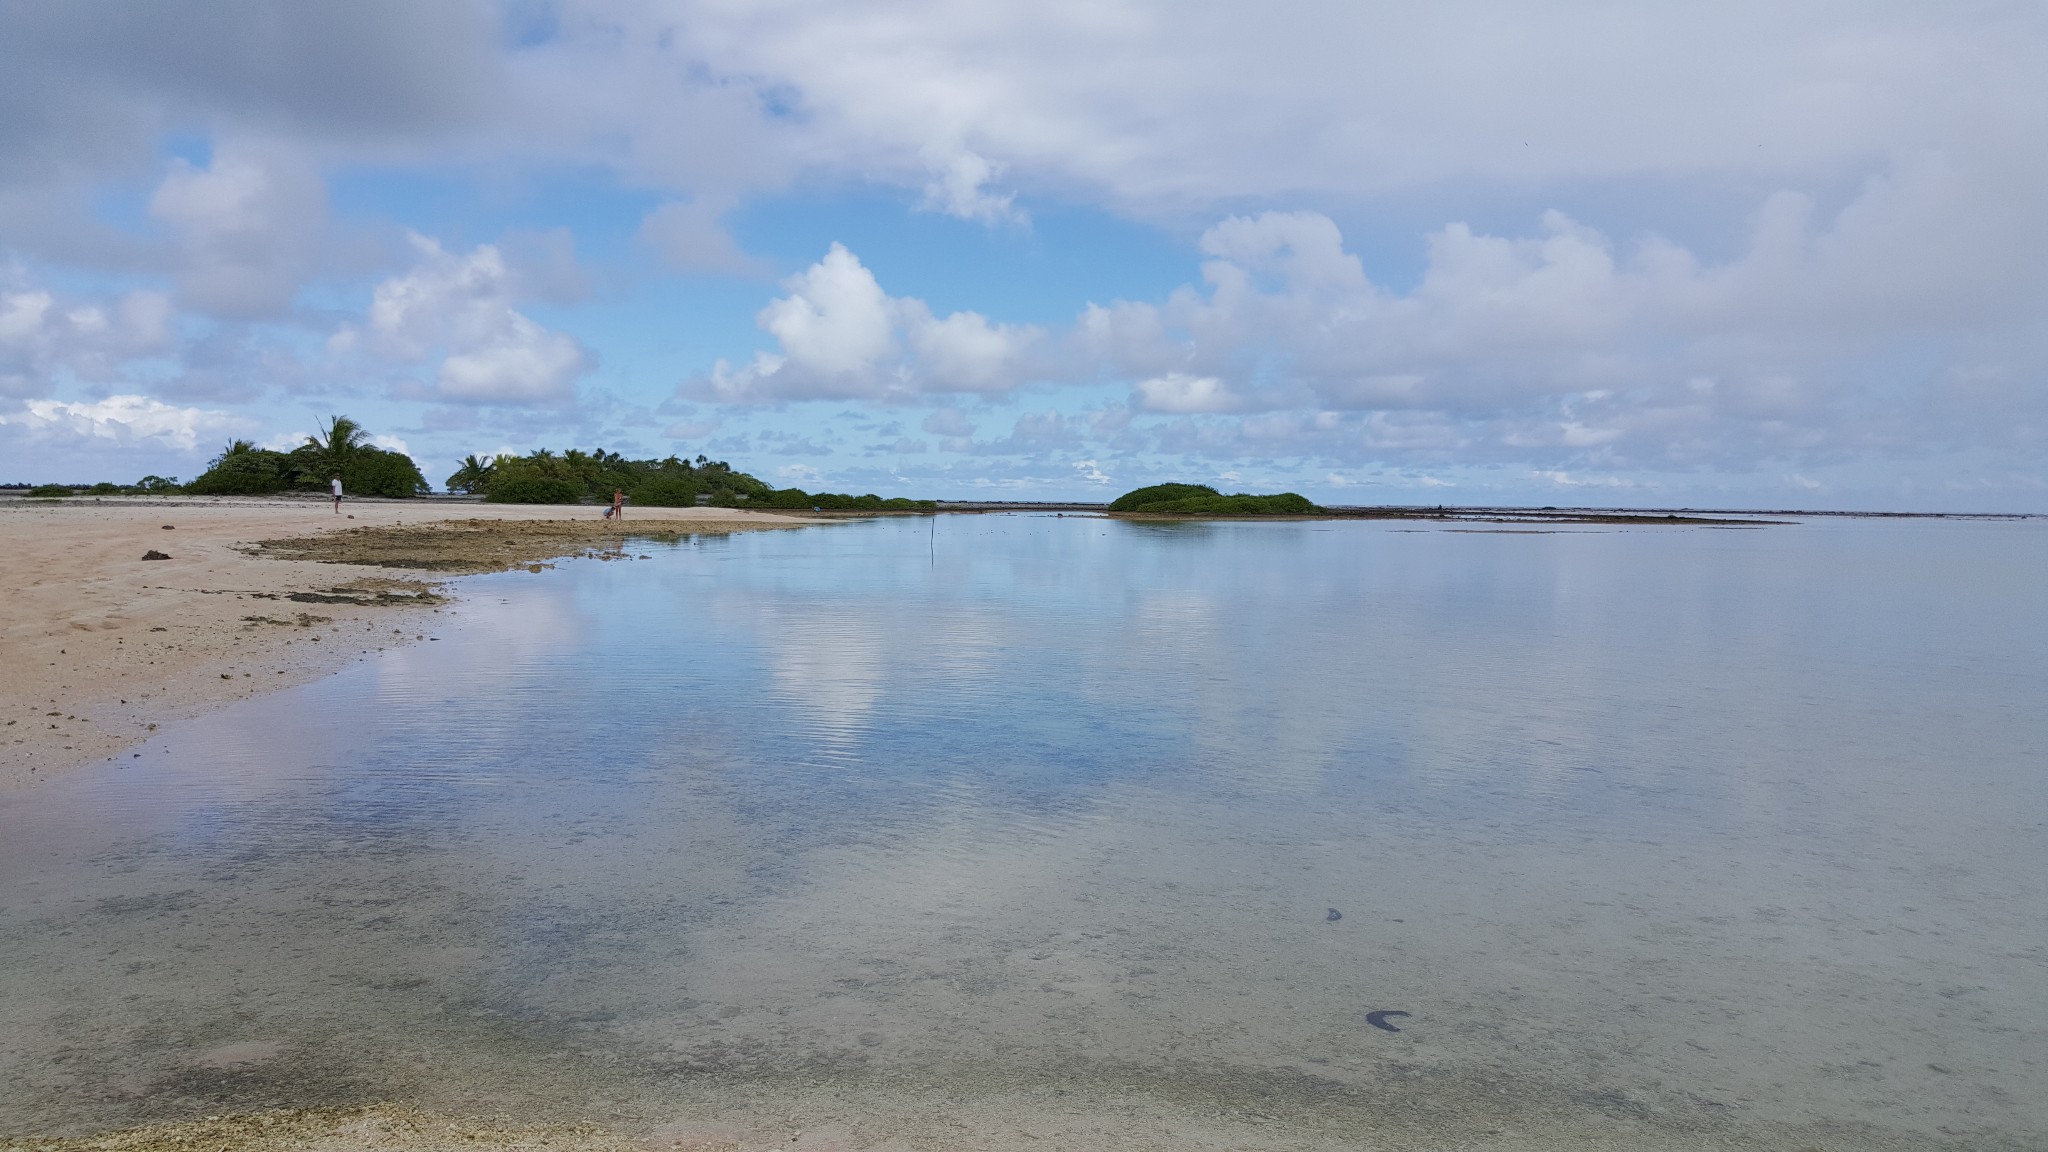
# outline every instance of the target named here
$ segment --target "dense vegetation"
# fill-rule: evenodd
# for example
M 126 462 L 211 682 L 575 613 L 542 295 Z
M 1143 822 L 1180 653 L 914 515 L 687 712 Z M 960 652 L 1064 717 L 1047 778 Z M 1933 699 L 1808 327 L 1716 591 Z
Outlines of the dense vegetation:
M 700 454 L 693 462 L 673 455 L 663 459 L 632 460 L 613 452 L 570 450 L 559 453 L 544 449 L 524 456 L 467 457 L 447 481 L 449 490 L 483 495 L 489 502 L 555 504 L 609 501 L 614 491 L 623 491 L 635 506 L 690 507 L 702 501 L 713 506 L 794 509 L 902 510 L 934 506 L 932 502 L 826 493 L 808 493 L 796 488 L 776 490 L 757 478 Z
M 259 448 L 245 440 L 233 440 L 199 477 L 183 488 L 188 493 L 206 495 L 244 495 L 273 493 L 290 490 L 326 490 L 330 480 L 339 475 L 348 494 L 406 498 L 431 490 L 410 456 L 370 445 L 367 432 L 350 418 L 337 416 L 318 434 L 288 452 Z
M 656 507 L 716 506 L 800 510 L 903 511 L 935 508 L 937 502 L 837 493 L 810 493 L 798 488 L 775 489 L 762 480 L 704 456 L 633 460 L 615 452 L 542 449 L 526 455 L 468 456 L 446 481 L 448 491 L 482 496 L 489 502 L 532 504 L 609 503 L 614 491 L 623 491 L 634 505 Z M 147 476 L 134 485 L 96 484 L 88 488 L 49 484 L 30 490 L 29 495 L 58 498 L 84 491 L 93 494 L 140 494 L 257 495 L 293 491 L 326 491 L 330 478 L 339 475 L 348 494 L 402 497 L 431 491 L 410 457 L 370 445 L 367 431 L 349 417 L 335 416 L 316 434 L 288 452 L 257 447 L 248 440 L 232 440 L 196 480 L 181 486 L 173 477 Z
M 633 503 L 648 506 L 694 506 L 702 495 L 713 505 L 736 506 L 767 495 L 772 489 L 759 479 L 701 455 L 693 462 L 672 455 L 663 459 L 630 460 L 615 452 L 570 450 L 559 453 L 544 449 L 522 456 L 502 455 L 487 460 L 471 455 L 446 482 L 450 491 L 483 495 L 489 502 L 557 504 L 609 501 L 614 491 L 623 491 Z
M 79 495 L 139 495 L 177 493 L 185 490 L 174 479 L 151 474 L 133 484 L 125 485 L 104 481 L 88 485 L 42 484 L 31 487 L 19 484 L 0 485 L 0 489 L 19 490 L 26 496 L 45 498 L 61 498 Z
M 1237 494 L 1225 495 L 1206 485 L 1168 483 L 1141 488 L 1125 494 L 1109 504 L 1109 511 L 1137 513 L 1246 516 L 1312 514 L 1320 509 L 1311 502 L 1294 492 L 1266 495 Z
M 755 501 L 749 506 L 782 509 L 857 510 L 864 511 L 910 511 L 936 508 L 936 501 L 901 498 L 883 498 L 871 493 L 858 496 L 835 493 L 807 493 L 798 487 L 774 491 L 760 500 Z

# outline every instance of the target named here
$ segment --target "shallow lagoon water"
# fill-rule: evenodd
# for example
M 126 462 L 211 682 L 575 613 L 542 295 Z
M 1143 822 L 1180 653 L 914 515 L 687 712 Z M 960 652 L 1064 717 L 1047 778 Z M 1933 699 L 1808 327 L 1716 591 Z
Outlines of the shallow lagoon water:
M 141 754 L 0 802 L 0 1132 L 69 1132 L 237 1109 L 398 1099 L 447 1110 L 597 1118 L 632 1131 L 690 1117 L 847 1124 L 863 1134 L 947 1120 L 987 1141 L 1092 1116 L 1098 1141 L 1155 1129 L 1278 1146 L 1419 1142 L 2015 1148 L 2048 1142 L 2048 895 L 2047 525 L 2038 522 L 1842 520 L 1760 529 L 1462 530 L 1364 523 L 1142 524 L 1069 517 L 902 519 L 638 546 L 636 559 L 470 579 L 433 641 L 382 652 L 331 678 L 167 728 Z

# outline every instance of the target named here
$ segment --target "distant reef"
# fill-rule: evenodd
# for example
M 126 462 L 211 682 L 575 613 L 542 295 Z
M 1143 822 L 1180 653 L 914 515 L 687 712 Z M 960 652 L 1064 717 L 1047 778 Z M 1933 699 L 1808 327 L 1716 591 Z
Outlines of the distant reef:
M 1301 495 L 1292 492 L 1268 495 L 1238 494 L 1225 495 L 1206 485 L 1167 483 L 1140 488 L 1125 494 L 1109 504 L 1109 512 L 1148 515 L 1243 516 L 1293 516 L 1317 514 L 1324 511 Z

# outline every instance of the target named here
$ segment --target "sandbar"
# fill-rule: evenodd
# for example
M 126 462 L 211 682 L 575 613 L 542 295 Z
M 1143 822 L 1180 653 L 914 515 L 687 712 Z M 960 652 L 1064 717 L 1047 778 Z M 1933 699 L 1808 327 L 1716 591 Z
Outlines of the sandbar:
M 800 518 L 720 508 L 633 508 L 622 525 L 608 523 L 599 507 L 496 505 L 467 501 L 349 500 L 339 515 L 325 498 L 78 498 L 51 500 L 0 497 L 0 789 L 20 788 L 120 754 L 160 725 L 234 701 L 316 678 L 389 646 L 423 641 L 451 596 L 450 576 L 533 565 L 583 551 L 615 552 L 627 538 L 787 528 L 808 522 Z

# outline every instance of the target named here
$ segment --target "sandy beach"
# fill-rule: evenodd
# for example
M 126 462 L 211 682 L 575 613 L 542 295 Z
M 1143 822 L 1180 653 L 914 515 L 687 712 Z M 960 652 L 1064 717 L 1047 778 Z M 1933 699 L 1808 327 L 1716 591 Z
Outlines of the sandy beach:
M 0 789 L 20 788 L 91 762 L 115 757 L 159 725 L 226 703 L 312 679 L 385 647 L 433 640 L 432 623 L 449 596 L 447 577 L 537 563 L 587 550 L 612 553 L 631 532 L 696 533 L 790 527 L 804 520 L 719 508 L 632 509 L 623 530 L 606 522 L 596 507 L 500 505 L 467 502 L 350 500 L 338 516 L 324 498 L 128 498 L 44 500 L 0 498 L 0 652 Z

